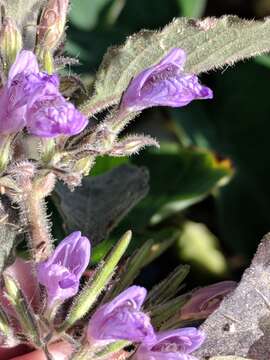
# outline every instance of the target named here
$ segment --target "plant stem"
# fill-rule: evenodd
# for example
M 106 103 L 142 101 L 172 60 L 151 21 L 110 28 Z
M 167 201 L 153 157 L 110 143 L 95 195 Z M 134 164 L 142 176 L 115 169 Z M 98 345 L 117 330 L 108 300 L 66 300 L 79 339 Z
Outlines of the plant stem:
M 29 242 L 32 253 L 33 258 L 35 262 L 39 262 L 46 259 L 50 254 L 52 250 L 52 241 L 51 236 L 49 231 L 50 225 L 49 227 L 46 211 L 46 206 L 44 198 L 40 197 L 39 194 L 32 189 L 32 191 L 28 191 L 25 195 L 24 198 L 20 204 L 21 208 L 21 214 L 23 223 L 27 226 Z

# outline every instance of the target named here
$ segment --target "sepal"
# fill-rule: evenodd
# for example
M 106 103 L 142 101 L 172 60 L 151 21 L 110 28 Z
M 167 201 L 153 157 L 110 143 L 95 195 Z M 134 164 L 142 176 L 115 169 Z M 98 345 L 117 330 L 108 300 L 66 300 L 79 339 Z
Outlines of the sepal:
M 139 135 L 130 135 L 114 144 L 113 148 L 110 153 L 111 156 L 130 156 L 134 154 L 136 154 L 141 150 L 148 146 L 154 146 L 158 148 L 159 148 L 159 144 L 156 140 L 149 136 Z

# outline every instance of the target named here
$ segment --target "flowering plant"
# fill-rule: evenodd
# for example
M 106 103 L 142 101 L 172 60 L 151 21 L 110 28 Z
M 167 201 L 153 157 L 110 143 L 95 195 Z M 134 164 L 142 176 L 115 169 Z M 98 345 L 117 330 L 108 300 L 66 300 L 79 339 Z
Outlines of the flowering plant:
M 236 19 L 209 19 L 193 23 L 184 19 L 176 20 L 161 32 L 142 33 L 128 39 L 124 47 L 109 50 L 96 77 L 94 90 L 84 92 L 86 86 L 75 76 L 65 76 L 65 65 L 71 65 L 77 60 L 64 58 L 62 45 L 69 6 L 69 0 L 34 1 L 30 10 L 26 1 L 17 0 L 25 5 L 25 16 L 14 16 L 15 3 L 3 1 L 4 14 L 0 34 L 1 70 L 0 109 L 0 138 L 1 242 L 5 247 L 0 261 L 1 281 L 0 308 L 0 323 L 1 359 L 6 360 L 14 354 L 32 352 L 29 359 L 40 356 L 48 360 L 60 358 L 58 352 L 66 359 L 132 359 L 144 360 L 197 359 L 194 353 L 204 342 L 206 334 L 194 326 L 218 308 L 218 301 L 236 287 L 236 283 L 229 282 L 180 295 L 181 285 L 188 272 L 188 266 L 180 266 L 149 292 L 143 287 L 134 284 L 140 271 L 164 251 L 176 239 L 172 235 L 167 242 L 146 241 L 134 252 L 130 248 L 132 233 L 128 230 L 94 265 L 90 258 L 98 241 L 103 240 L 116 223 L 114 210 L 120 218 L 146 194 L 147 175 L 145 170 L 125 166 L 119 182 L 122 186 L 132 172 L 131 181 L 123 188 L 113 187 L 114 171 L 102 180 L 97 176 L 89 191 L 96 195 L 116 188 L 116 192 L 102 201 L 93 201 L 91 216 L 96 226 L 86 230 L 88 200 L 81 191 L 86 188 L 88 176 L 97 158 L 104 156 L 125 157 L 135 154 L 147 146 L 160 147 L 157 140 L 141 134 L 122 137 L 122 133 L 129 123 L 145 109 L 160 106 L 181 108 L 196 100 L 210 100 L 214 98 L 213 91 L 198 80 L 199 73 L 270 49 L 268 37 L 261 46 L 256 40 L 262 36 L 259 24 L 253 37 L 241 43 L 241 37 L 250 24 L 244 22 L 240 28 Z M 195 159 L 204 165 L 196 189 L 187 190 L 188 195 L 179 202 L 175 199 L 167 204 L 159 203 L 159 210 L 148 220 L 151 225 L 159 224 L 175 210 L 181 210 L 198 201 L 230 179 L 234 171 L 229 160 L 220 160 L 208 151 L 196 150 Z M 53 197 L 58 210 L 62 211 L 66 230 L 73 228 L 63 240 L 55 245 L 45 200 Z M 239 43 L 238 48 L 231 46 L 223 53 L 221 49 L 234 35 Z M 29 250 L 20 252 L 19 239 L 24 236 Z M 29 31 L 29 16 L 35 23 L 34 30 Z M 224 41 L 217 49 L 212 37 Z M 205 166 L 211 175 L 204 183 Z M 216 54 L 213 61 L 209 52 L 212 47 Z M 109 200 L 114 197 L 117 205 L 113 207 Z M 196 47 L 189 38 L 199 41 Z M 132 197 L 132 188 L 136 189 L 136 196 Z M 133 170 L 138 178 L 133 181 Z M 81 185 L 77 192 L 69 193 Z M 213 299 L 216 304 L 208 306 Z M 66 205 L 70 199 L 72 207 Z

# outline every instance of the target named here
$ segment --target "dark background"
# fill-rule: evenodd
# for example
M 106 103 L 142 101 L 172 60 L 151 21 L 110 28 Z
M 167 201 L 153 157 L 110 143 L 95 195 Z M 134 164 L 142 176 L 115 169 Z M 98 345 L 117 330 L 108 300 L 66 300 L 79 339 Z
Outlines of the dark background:
M 179 244 L 168 251 L 149 268 L 146 278 L 153 279 L 160 277 L 182 260 L 196 265 L 192 274 L 193 281 L 208 282 L 225 278 L 237 278 L 252 256 L 262 236 L 270 230 L 270 90 L 270 61 L 266 55 L 202 76 L 201 80 L 213 89 L 215 96 L 213 101 L 195 102 L 187 107 L 175 110 L 164 108 L 146 110 L 129 131 L 142 130 L 168 142 L 175 142 L 176 136 L 180 134 L 180 140 L 186 147 L 194 145 L 212 150 L 220 157 L 230 158 L 235 169 L 235 175 L 230 183 L 203 201 L 191 207 L 184 212 L 185 219 L 206 224 L 207 230 L 201 237 L 200 247 L 205 241 L 205 249 L 196 251 L 196 238 L 192 256 L 182 256 L 185 252 Z M 108 46 L 123 43 L 126 37 L 143 28 L 159 30 L 175 17 L 181 16 L 200 17 L 233 14 L 250 19 L 260 19 L 270 14 L 270 1 L 264 0 L 149 0 L 73 0 L 68 31 L 67 53 L 80 59 L 81 66 L 73 69 L 86 79 L 95 73 Z M 166 181 L 177 176 L 180 170 L 175 160 L 168 173 L 161 179 L 155 178 L 154 174 L 157 169 L 161 170 L 166 168 L 166 158 L 162 156 L 162 146 L 160 156 L 155 163 L 150 164 L 151 186 L 160 181 L 166 194 Z M 130 160 L 138 164 L 147 164 L 147 151 Z M 204 235 L 210 239 L 214 233 L 218 241 L 215 249 L 204 240 Z M 219 256 L 226 262 L 226 269 L 218 265 L 208 266 L 213 259 L 218 262 Z M 170 221 L 182 223 L 182 214 L 178 213 Z M 124 226 L 131 225 L 135 218 L 132 212 Z M 204 271 L 195 271 L 199 268 Z

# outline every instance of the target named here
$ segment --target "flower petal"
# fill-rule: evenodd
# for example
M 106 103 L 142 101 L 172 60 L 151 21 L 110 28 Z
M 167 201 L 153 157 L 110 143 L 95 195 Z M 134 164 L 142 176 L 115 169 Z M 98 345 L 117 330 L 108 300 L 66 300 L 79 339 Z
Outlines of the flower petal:
M 26 50 L 22 50 L 17 56 L 15 61 L 11 67 L 9 71 L 9 83 L 17 74 L 22 73 L 28 74 L 33 73 L 37 73 L 39 72 L 39 68 L 37 60 L 35 55 L 32 51 Z
M 62 241 L 57 247 L 49 259 L 37 265 L 37 276 L 40 283 L 46 287 L 48 296 L 48 302 L 50 307 L 55 301 L 62 301 L 73 296 L 78 292 L 80 279 L 88 265 L 90 257 L 90 245 L 89 240 L 85 237 L 81 236 L 81 232 L 78 231 L 71 234 Z
M 159 63 L 143 71 L 134 78 L 130 83 L 126 91 L 123 95 L 121 103 L 121 109 L 124 111 L 140 111 L 146 108 L 157 106 L 162 106 L 181 107 L 186 105 L 196 99 L 209 99 L 213 97 L 212 90 L 200 84 L 197 76 L 185 73 L 183 67 L 186 60 L 186 55 L 183 49 L 176 48 L 171 50 L 167 56 L 162 59 Z
M 124 291 L 113 300 L 97 309 L 91 318 L 88 327 L 88 338 L 90 342 L 95 341 L 106 341 L 111 342 L 119 339 L 128 340 L 135 342 L 150 341 L 154 341 L 156 337 L 148 315 L 142 312 L 140 309 L 146 296 L 146 291 L 143 287 L 133 286 Z

